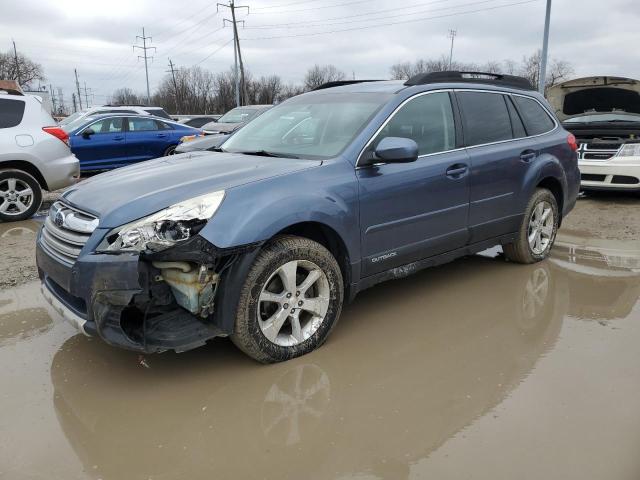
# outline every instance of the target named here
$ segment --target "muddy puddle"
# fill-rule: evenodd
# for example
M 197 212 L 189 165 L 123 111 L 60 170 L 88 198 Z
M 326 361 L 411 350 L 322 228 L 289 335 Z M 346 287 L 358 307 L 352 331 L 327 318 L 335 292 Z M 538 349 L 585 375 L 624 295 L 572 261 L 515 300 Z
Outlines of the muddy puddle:
M 0 479 L 407 479 L 640 479 L 640 263 L 639 241 L 595 241 L 575 230 L 561 233 L 551 260 L 527 267 L 504 262 L 496 250 L 364 291 L 348 309 L 326 345 L 314 354 L 283 364 L 263 366 L 249 360 L 225 340 L 217 340 L 204 348 L 183 354 L 166 354 L 142 358 L 75 334 L 71 326 L 51 320 L 35 281 L 0 291 Z

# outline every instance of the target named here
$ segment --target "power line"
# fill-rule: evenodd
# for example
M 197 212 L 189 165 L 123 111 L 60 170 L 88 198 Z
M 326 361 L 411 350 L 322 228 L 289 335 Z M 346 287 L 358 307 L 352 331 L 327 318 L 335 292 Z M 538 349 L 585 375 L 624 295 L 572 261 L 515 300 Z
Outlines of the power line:
M 143 42 L 143 46 L 133 45 L 134 52 L 136 48 L 143 50 L 143 55 L 138 57 L 138 59 L 143 58 L 145 65 L 146 82 L 147 96 L 147 104 L 150 105 L 150 89 L 149 85 L 148 64 L 148 59 L 151 58 L 153 61 L 153 57 L 150 57 L 147 54 L 147 50 L 152 50 L 157 51 L 156 47 L 148 47 L 146 42 L 148 40 L 152 41 L 152 37 L 147 37 L 145 34 L 145 30 L 143 26 L 142 31 L 142 36 L 136 36 L 136 39 L 141 39 Z
M 263 37 L 254 37 L 244 38 L 248 41 L 303 37 L 323 35 L 327 34 L 361 30 L 380 27 L 411 23 L 427 20 L 439 19 L 484 12 L 496 10 L 504 8 L 533 3 L 541 0 L 526 0 L 517 2 L 491 7 L 447 14 L 435 16 L 415 18 L 407 20 L 369 25 L 317 32 L 283 35 L 279 35 Z
M 316 2 L 322 0 L 303 0 L 301 1 L 291 2 L 289 3 L 277 5 L 273 5 L 257 7 L 252 7 L 255 9 L 253 10 L 258 10 L 274 8 L 278 8 L 287 7 L 295 5 L 310 3 Z
M 372 21 L 377 21 L 403 17 L 424 13 L 435 12 L 467 7 L 495 2 L 501 0 L 480 0 L 451 6 L 436 8 L 430 8 L 407 13 L 402 13 L 394 15 L 385 15 L 384 18 L 378 18 L 358 20 L 348 20 L 329 23 L 323 23 L 323 21 L 307 21 L 285 24 L 293 26 L 276 28 L 309 28 L 327 26 L 349 24 Z M 399 9 L 390 9 L 366 14 L 359 14 L 351 16 L 346 16 L 334 18 L 340 20 L 364 16 L 365 15 L 379 15 L 391 11 L 395 11 Z M 270 29 L 275 25 L 260 25 L 247 27 L 249 29 Z M 428 2 L 422 5 L 441 3 L 444 0 L 437 0 L 432 2 Z
M 235 40 L 232 38 L 230 39 L 204 58 L 198 62 L 193 65 L 196 66 L 201 64 L 205 61 L 212 57 L 214 55 Z
M 336 4 L 330 5 L 326 5 L 314 7 L 300 9 L 286 10 L 274 12 L 271 11 L 267 12 L 255 12 L 252 14 L 261 15 L 286 14 L 318 10 L 352 5 L 356 4 L 369 3 L 372 1 L 370 0 L 354 0 L 352 1 L 344 2 Z

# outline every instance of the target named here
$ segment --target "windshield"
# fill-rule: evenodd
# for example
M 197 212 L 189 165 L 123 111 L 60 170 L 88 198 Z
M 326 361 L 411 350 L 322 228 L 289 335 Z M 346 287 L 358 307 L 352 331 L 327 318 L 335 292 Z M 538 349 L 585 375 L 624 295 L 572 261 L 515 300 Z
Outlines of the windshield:
M 640 115 L 629 114 L 621 113 L 608 113 L 606 114 L 596 114 L 576 116 L 566 120 L 565 123 L 586 123 L 609 122 L 640 122 Z
M 59 122 L 59 125 L 66 125 L 71 123 L 78 119 L 83 115 L 86 113 L 84 111 L 80 111 L 72 114 Z
M 391 96 L 387 94 L 354 93 L 344 94 L 325 94 L 303 95 L 292 99 L 269 110 L 245 126 L 226 141 L 221 148 L 225 151 L 236 152 L 268 152 L 276 155 L 315 159 L 329 158 L 338 155 L 366 125 L 372 117 Z
M 247 122 L 258 114 L 261 111 L 257 109 L 239 108 L 234 108 L 221 117 L 218 121 L 218 123 L 240 123 Z

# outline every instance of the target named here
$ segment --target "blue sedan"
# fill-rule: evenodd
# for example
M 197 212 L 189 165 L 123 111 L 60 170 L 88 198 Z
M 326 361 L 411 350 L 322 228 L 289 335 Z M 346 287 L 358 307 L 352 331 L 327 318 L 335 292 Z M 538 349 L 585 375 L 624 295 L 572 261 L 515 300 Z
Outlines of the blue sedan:
M 167 155 L 172 155 L 182 136 L 200 134 L 200 130 L 171 121 L 147 115 L 119 115 L 109 114 L 86 118 L 83 122 L 67 125 L 65 129 L 69 134 L 69 142 L 72 151 L 80 161 L 80 170 L 85 171 L 111 169 Z

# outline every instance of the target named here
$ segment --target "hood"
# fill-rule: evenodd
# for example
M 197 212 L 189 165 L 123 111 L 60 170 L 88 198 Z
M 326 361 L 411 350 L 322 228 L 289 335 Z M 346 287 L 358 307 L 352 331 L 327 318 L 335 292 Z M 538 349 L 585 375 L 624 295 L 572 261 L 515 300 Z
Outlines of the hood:
M 547 98 L 558 118 L 562 121 L 572 117 L 586 114 L 621 112 L 640 114 L 640 81 L 628 78 L 605 76 L 596 76 L 577 79 L 564 82 L 553 86 L 547 92 Z
M 202 129 L 207 133 L 230 133 L 242 125 L 244 123 L 221 123 L 213 122 L 202 127 Z
M 208 135 L 203 137 L 199 137 L 189 141 L 181 143 L 176 149 L 176 153 L 180 153 L 209 150 L 210 148 L 219 146 L 230 136 L 225 134 L 216 134 L 212 135 Z
M 100 217 L 99 228 L 113 228 L 146 216 L 181 201 L 201 195 L 277 176 L 320 166 L 321 161 L 253 156 L 233 153 L 218 153 L 205 151 L 164 157 L 155 160 L 144 162 L 93 177 L 67 190 L 63 195 L 64 201 L 79 209 Z

